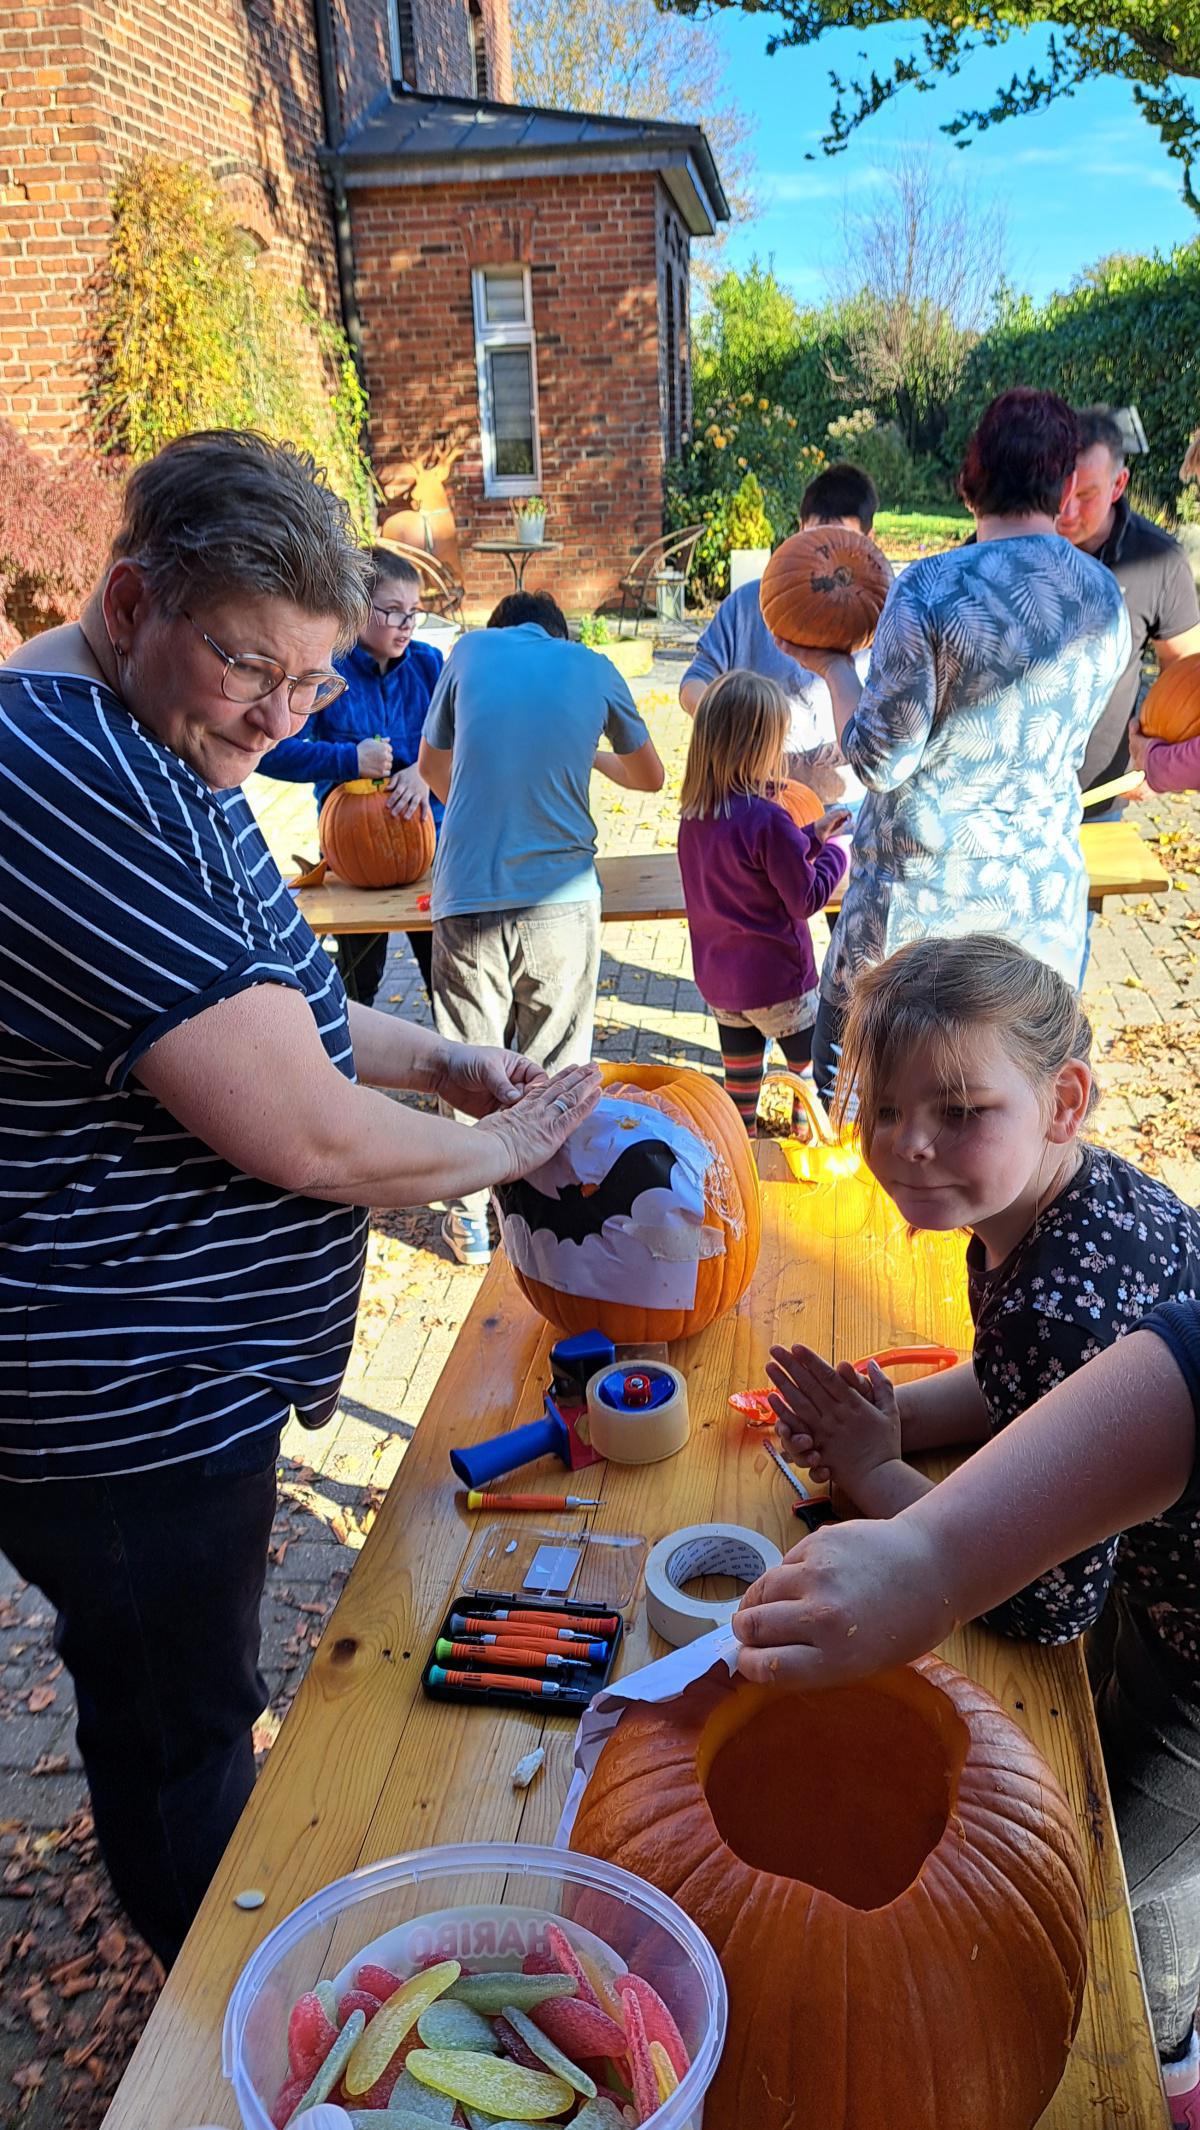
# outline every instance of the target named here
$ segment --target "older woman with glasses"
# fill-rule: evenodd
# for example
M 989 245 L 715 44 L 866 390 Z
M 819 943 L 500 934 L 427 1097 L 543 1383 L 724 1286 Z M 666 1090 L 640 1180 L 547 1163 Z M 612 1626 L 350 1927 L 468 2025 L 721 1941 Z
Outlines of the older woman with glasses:
M 364 627 L 368 597 L 344 510 L 305 457 L 250 434 L 212 433 L 179 439 L 132 476 L 111 561 L 79 622 L 25 644 L 0 673 L 0 1550 L 57 1608 L 57 1645 L 76 1686 L 79 1738 L 104 1857 L 133 1920 L 165 1962 L 176 1952 L 253 1781 L 251 1727 L 263 1704 L 258 1629 L 281 1426 L 291 1408 L 313 1428 L 332 1417 L 353 1338 L 370 1206 L 404 1207 L 517 1177 L 547 1160 L 598 1097 L 596 1068 L 576 1066 L 552 1078 L 511 1052 L 460 1045 L 347 1000 L 335 967 L 298 914 L 239 789 L 266 752 L 342 689 L 333 654 Z M 439 1096 L 474 1124 L 416 1111 L 374 1090 L 409 1088 Z
M 258 766 L 263 774 L 283 780 L 313 782 L 318 810 L 334 785 L 361 776 L 388 776 L 390 807 L 405 818 L 421 810 L 430 811 L 439 834 L 444 810 L 416 769 L 422 727 L 443 662 L 441 651 L 414 638 L 425 617 L 420 606 L 421 581 L 414 565 L 382 544 L 364 551 L 371 607 L 355 644 L 334 661 L 345 686 L 317 710 L 302 731 L 281 741 Z M 339 967 L 349 999 L 371 1005 L 383 979 L 389 944 L 387 932 L 371 935 L 339 935 L 336 940 Z M 408 933 L 407 938 L 427 991 L 431 997 L 432 931 Z

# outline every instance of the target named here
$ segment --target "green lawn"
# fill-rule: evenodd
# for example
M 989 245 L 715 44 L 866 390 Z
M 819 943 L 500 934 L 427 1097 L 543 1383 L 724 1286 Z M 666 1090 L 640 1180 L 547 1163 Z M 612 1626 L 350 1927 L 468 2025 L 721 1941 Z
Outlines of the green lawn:
M 874 537 L 890 556 L 905 560 L 961 544 L 973 525 L 970 514 L 961 506 L 948 504 L 934 510 L 892 511 L 883 510 L 877 513 L 874 524 Z

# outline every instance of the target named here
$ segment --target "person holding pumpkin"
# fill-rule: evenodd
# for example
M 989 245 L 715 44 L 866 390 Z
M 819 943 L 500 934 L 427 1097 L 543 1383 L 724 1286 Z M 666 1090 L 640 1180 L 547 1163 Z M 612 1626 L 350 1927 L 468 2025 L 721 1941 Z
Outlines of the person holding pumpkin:
M 335 785 L 360 778 L 388 778 L 388 807 L 402 818 L 425 812 L 439 830 L 444 808 L 426 785 L 416 765 L 423 723 L 443 664 L 442 652 L 414 636 L 422 621 L 420 578 L 415 566 L 383 544 L 364 551 L 370 611 L 354 645 L 333 661 L 346 686 L 333 701 L 317 710 L 300 731 L 283 739 L 263 757 L 258 773 L 281 780 L 314 782 L 318 813 Z M 372 1006 L 387 966 L 388 933 L 336 936 L 337 961 L 349 999 Z M 431 999 L 432 934 L 428 929 L 405 935 Z
M 1024 945 L 1078 986 L 1085 962 L 1088 881 L 1078 834 L 1082 808 L 1078 775 L 1090 733 L 1129 657 L 1129 626 L 1118 584 L 1101 563 L 1061 539 L 1055 524 L 1074 481 L 1078 436 L 1072 410 L 1055 394 L 1018 387 L 991 403 L 968 446 L 959 487 L 976 520 L 977 543 L 914 562 L 893 584 L 875 636 L 866 688 L 846 655 L 782 642 L 802 667 L 823 671 L 830 685 L 840 747 L 868 792 L 857 817 L 850 880 L 823 971 L 813 1067 L 822 1099 L 832 1099 L 841 1027 L 854 977 L 910 939 L 975 932 L 999 933 Z
M 761 615 L 758 583 L 751 582 L 728 594 L 703 632 L 679 688 L 680 705 L 693 718 L 709 684 L 732 670 L 752 671 L 782 687 L 789 709 L 787 774 L 808 784 L 828 804 L 841 803 L 855 810 L 864 796 L 862 785 L 847 766 L 838 748 L 828 688 L 816 672 L 798 670 L 796 661 L 778 647 Z M 826 466 L 808 485 L 801 500 L 800 529 L 835 525 L 870 535 L 879 501 L 874 483 L 864 470 L 845 461 Z
M 111 559 L 79 622 L 25 643 L 0 671 L 0 1364 L 0 1550 L 57 1608 L 56 1644 L 76 1687 L 79 1740 L 104 1859 L 132 1920 L 165 1963 L 174 1957 L 254 1780 L 251 1729 L 266 1696 L 258 1671 L 259 1613 L 274 1506 L 280 1429 L 291 1408 L 312 1428 L 332 1418 L 353 1339 L 370 1206 L 406 1206 L 516 1178 L 546 1161 L 598 1100 L 596 1068 L 578 1065 L 553 1078 L 515 1054 L 457 1043 L 347 1000 L 336 969 L 296 909 L 240 789 L 265 754 L 343 688 L 332 656 L 364 627 L 368 597 L 346 510 L 305 455 L 245 432 L 180 437 L 131 475 Z M 395 1103 L 392 1088 L 443 1096 L 471 1125 Z
M 682 786 L 679 855 L 696 983 L 717 1023 L 725 1086 L 749 1133 L 754 1134 L 767 1048 L 774 1039 L 793 1070 L 803 1071 L 810 1059 L 817 998 L 816 966 L 807 920 L 826 905 L 846 874 L 845 846 L 831 840 L 851 819 L 846 809 L 832 809 L 806 826 L 798 826 L 775 796 L 782 781 L 790 707 L 775 681 L 735 669 L 709 684 L 696 710 Z
M 931 1493 L 931 1484 L 904 1459 L 904 1452 L 987 1440 L 1010 1428 L 1045 1394 L 1137 1328 L 1153 1305 L 1200 1295 L 1200 1214 L 1120 1157 L 1083 1143 L 1080 1134 L 1093 1100 L 1089 1027 L 1064 979 L 1014 945 L 992 937 L 918 941 L 858 978 L 848 1019 L 835 1115 L 852 1123 L 868 1167 L 913 1228 L 969 1228 L 968 1285 L 975 1330 L 972 1360 L 945 1374 L 894 1389 L 875 1366 L 865 1381 L 847 1364 L 834 1371 L 801 1348 L 776 1350 L 771 1367 L 781 1438 L 790 1457 L 839 1486 L 867 1518 L 890 1519 Z M 1200 1488 L 1132 1531 L 1124 1507 L 1070 1556 L 1050 1555 L 1026 1584 L 1014 1578 L 983 1610 L 988 1623 L 1013 1636 L 1058 1643 L 1089 1630 L 1089 1659 L 1138 1930 L 1164 2057 L 1187 2054 L 1200 1976 L 1200 1654 L 1196 1536 L 1200 1528 Z M 1172 1942 L 1193 1947 L 1171 1982 L 1163 1950 Z M 1077 1480 L 1092 1468 L 1095 1452 L 1082 1450 Z

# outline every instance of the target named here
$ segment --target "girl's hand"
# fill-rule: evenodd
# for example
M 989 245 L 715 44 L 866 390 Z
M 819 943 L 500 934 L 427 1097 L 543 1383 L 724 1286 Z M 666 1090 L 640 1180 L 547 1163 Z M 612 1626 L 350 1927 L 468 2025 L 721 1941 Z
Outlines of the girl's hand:
M 1136 715 L 1130 721 L 1128 728 L 1128 739 L 1131 767 L 1145 775 L 1147 756 L 1151 740 L 1149 735 L 1145 734 Z M 1127 795 L 1136 798 L 1148 796 L 1145 786 Z
M 391 774 L 385 803 L 389 812 L 405 820 L 429 807 L 429 787 L 414 766 L 402 766 Z
M 508 1108 L 483 1117 L 477 1129 L 495 1133 L 504 1143 L 510 1158 L 499 1183 L 512 1181 L 541 1167 L 587 1116 L 600 1098 L 601 1080 L 598 1066 L 590 1064 L 570 1067 L 524 1093 Z
M 844 833 L 851 823 L 852 818 L 849 810 L 835 805 L 831 807 L 820 817 L 810 825 L 811 832 L 815 839 L 823 844 L 832 838 Z
M 429 1089 L 458 1111 L 481 1119 L 500 1109 L 508 1109 L 532 1089 L 548 1085 L 548 1074 L 522 1054 L 500 1048 L 447 1042 L 442 1062 Z
M 357 776 L 376 778 L 386 776 L 390 771 L 393 757 L 391 743 L 386 738 L 374 737 L 359 742 L 357 749 Z
M 777 1416 L 777 1434 L 786 1458 L 809 1471 L 815 1482 L 832 1481 L 862 1508 L 872 1477 L 881 1467 L 901 1461 L 900 1415 L 894 1387 L 873 1360 L 866 1376 L 845 1361 L 836 1370 L 803 1344 L 787 1348 L 773 1348 L 767 1373 L 776 1390 L 769 1401 Z
M 917 1518 L 903 1514 L 889 1521 L 824 1526 L 796 1546 L 780 1567 L 770 1571 L 747 1591 L 731 1625 L 740 1645 L 738 1670 L 752 1682 L 811 1687 L 833 1686 L 908 1661 L 935 1648 L 958 1624 L 947 1577 Z

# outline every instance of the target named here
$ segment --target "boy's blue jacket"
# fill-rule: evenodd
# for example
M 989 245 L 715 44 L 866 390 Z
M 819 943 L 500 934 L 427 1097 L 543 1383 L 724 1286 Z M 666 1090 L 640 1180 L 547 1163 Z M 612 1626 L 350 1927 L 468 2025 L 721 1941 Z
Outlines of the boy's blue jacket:
M 346 689 L 331 705 L 313 715 L 299 733 L 273 747 L 259 763 L 259 773 L 282 780 L 313 782 L 318 810 L 334 785 L 358 778 L 357 748 L 360 741 L 378 736 L 392 741 L 394 767 L 415 765 L 428 706 L 444 661 L 440 650 L 414 640 L 403 657 L 382 674 L 374 656 L 357 645 L 334 661 L 337 670 L 348 680 Z M 435 824 L 440 825 L 444 809 L 440 801 L 429 794 Z

